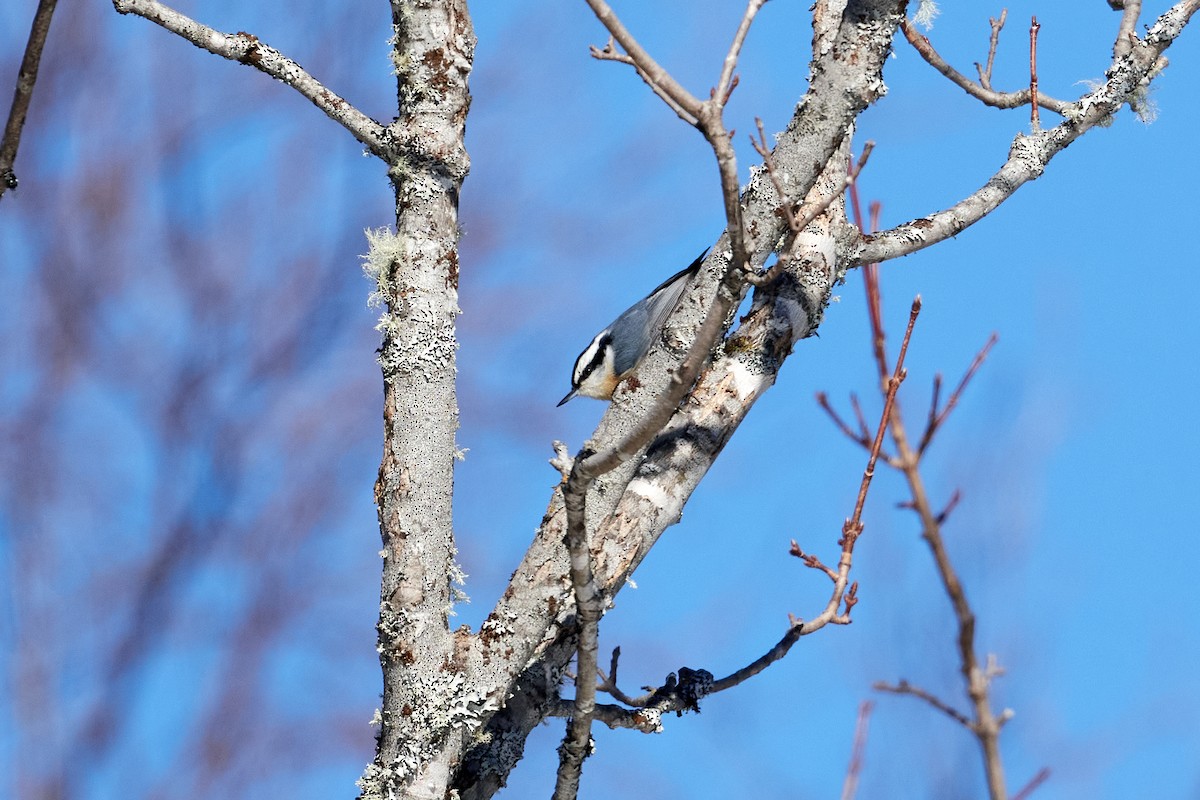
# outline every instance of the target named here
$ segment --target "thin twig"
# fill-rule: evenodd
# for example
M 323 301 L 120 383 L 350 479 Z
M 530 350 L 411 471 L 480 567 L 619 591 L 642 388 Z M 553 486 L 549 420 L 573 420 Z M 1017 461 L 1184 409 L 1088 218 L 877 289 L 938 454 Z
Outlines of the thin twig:
M 906 21 L 900 27 L 906 38 L 924 60 L 956 85 L 986 105 L 1003 109 L 1016 108 L 1030 103 L 1036 109 L 1039 105 L 1063 116 L 1072 104 L 1044 95 L 1035 98 L 1028 88 L 1012 92 L 998 92 L 979 82 L 973 81 L 953 68 L 935 49 L 928 38 L 917 31 L 914 26 Z M 988 75 L 990 84 L 990 61 Z
M 722 679 L 716 680 L 707 671 L 680 669 L 678 680 L 673 672 L 663 686 L 642 697 L 631 697 L 620 690 L 617 685 L 620 649 L 613 649 L 608 676 L 595 669 L 601 681 L 591 689 L 606 692 L 623 703 L 638 708 L 679 711 L 694 707 L 699 697 L 733 688 L 757 674 L 784 657 L 801 637 L 813 633 L 829 624 L 850 624 L 851 610 L 858 600 L 858 583 L 848 581 L 856 539 L 863 532 L 862 513 L 898 389 L 905 377 L 904 361 L 920 306 L 920 297 L 914 300 L 901 349 L 888 388 L 884 406 L 863 475 L 852 516 L 845 521 L 839 543 L 841 553 L 836 571 L 826 566 L 815 557 L 803 553 L 793 540 L 790 552 L 805 561 L 807 566 L 823 571 L 835 584 L 823 611 L 816 617 L 806 621 L 792 618 L 783 637 L 763 655 Z M 566 750 L 570 734 L 560 749 L 560 776 L 570 756 Z M 576 681 L 577 698 L 582 685 L 583 667 Z M 572 713 L 572 727 L 577 715 L 578 703 Z M 595 713 L 594 701 L 587 713 Z M 574 786 L 579 782 L 576 770 Z
M 1035 775 L 1025 786 L 1011 797 L 1011 800 L 1027 800 L 1037 788 L 1043 784 L 1051 775 L 1050 769 L 1043 767 Z
M 607 60 L 625 64 L 633 67 L 638 74 L 654 93 L 685 122 L 694 126 L 698 124 L 698 118 L 681 104 L 632 58 L 616 49 L 613 38 L 611 36 L 604 48 L 598 48 L 594 45 L 590 46 L 590 54 L 598 60 Z
M 836 582 L 838 574 L 818 559 L 815 555 L 806 553 L 802 550 L 794 538 L 790 543 L 789 554 L 802 560 L 808 567 L 822 571 L 832 580 Z
M 975 65 L 979 76 L 979 84 L 988 90 L 992 90 L 991 81 L 995 56 L 997 51 L 1000 33 L 1006 21 L 1007 9 L 1001 11 L 1000 18 L 988 18 L 991 30 L 988 53 L 986 61 L 986 67 L 981 67 L 977 61 Z
M 629 60 L 624 62 L 634 65 L 643 79 L 663 99 L 671 98 L 668 104 L 689 124 L 698 125 L 701 101 L 690 93 L 653 59 L 625 27 L 616 14 L 604 0 L 585 0 L 596 16 L 628 56 Z
M 597 688 L 613 697 L 620 702 L 630 706 L 637 707 L 644 706 L 649 699 L 649 695 L 644 698 L 633 698 L 619 689 L 617 682 L 618 668 L 620 653 L 620 646 L 613 649 L 610 661 L 610 668 L 608 676 L 598 669 L 598 675 L 601 680 Z
M 1030 69 L 1031 125 L 1033 132 L 1040 131 L 1040 125 L 1038 99 L 1037 54 L 1037 36 L 1040 26 L 1035 15 L 1031 18 L 1030 35 Z
M 908 695 L 922 700 L 969 730 L 975 731 L 975 724 L 970 718 L 929 692 L 902 680 L 894 685 L 883 682 L 877 682 L 871 687 L 878 691 L 901 695 Z
M 967 385 L 977 372 L 998 340 L 998 334 L 992 333 L 986 343 L 977 354 L 943 407 L 939 410 L 937 406 L 940 383 L 940 374 L 935 381 L 935 388 L 926 427 L 917 449 L 918 459 L 922 456 L 938 430 L 956 406 Z
M 938 525 L 944 525 L 949 516 L 957 506 L 961 500 L 962 494 L 959 489 L 955 489 L 946 505 L 935 517 L 935 519 Z
M 870 442 L 869 435 L 864 414 L 857 394 L 852 392 L 850 396 L 851 404 L 859 424 L 862 437 L 865 442 Z
M 594 719 L 604 724 L 611 729 L 631 729 L 646 733 L 656 733 L 662 730 L 660 710 L 654 709 L 627 709 L 619 705 L 598 703 L 595 707 Z M 549 717 L 571 718 L 575 710 L 574 703 L 560 699 L 551 699 L 547 701 L 546 712 Z
M 841 800 L 853 800 L 856 795 L 859 779 L 864 761 L 869 719 L 874 705 L 871 701 L 865 701 L 860 704 L 854 737 L 853 748 L 842 791 Z
M 364 114 L 318 81 L 295 62 L 249 33 L 226 34 L 209 27 L 155 0 L 114 0 L 114 6 L 119 13 L 141 16 L 180 36 L 200 48 L 230 60 L 251 66 L 291 87 L 308 99 L 329 117 L 343 126 L 373 153 L 389 163 L 393 163 L 395 145 L 389 142 L 382 125 Z
M 13 98 L 0 147 L 0 199 L 8 189 L 16 189 L 18 182 L 14 167 L 23 127 L 27 116 L 36 82 L 42 53 L 44 49 L 57 0 L 40 0 L 32 22 L 30 32 L 17 78 Z
M 738 27 L 724 61 L 720 77 L 713 93 L 714 97 L 721 98 L 721 105 L 727 103 L 729 96 L 734 88 L 736 79 L 734 74 L 742 46 L 748 33 L 755 16 L 768 0 L 748 0 L 747 8 Z
M 818 405 L 827 413 L 835 424 L 849 439 L 865 448 L 870 446 L 870 440 L 866 432 L 856 433 L 842 419 L 831 405 L 825 392 L 821 391 L 816 394 Z M 861 413 L 861 410 L 855 402 L 855 410 Z

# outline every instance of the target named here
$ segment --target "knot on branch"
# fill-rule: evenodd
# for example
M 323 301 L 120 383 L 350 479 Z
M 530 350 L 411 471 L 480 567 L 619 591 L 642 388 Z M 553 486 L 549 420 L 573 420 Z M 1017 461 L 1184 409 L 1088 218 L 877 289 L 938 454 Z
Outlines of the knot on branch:
M 699 700 L 712 691 L 714 680 L 712 673 L 703 669 L 698 670 L 682 667 L 675 673 L 670 673 L 663 686 L 654 691 L 648 706 L 674 710 L 678 716 L 682 716 L 683 711 L 689 710 L 700 713 Z

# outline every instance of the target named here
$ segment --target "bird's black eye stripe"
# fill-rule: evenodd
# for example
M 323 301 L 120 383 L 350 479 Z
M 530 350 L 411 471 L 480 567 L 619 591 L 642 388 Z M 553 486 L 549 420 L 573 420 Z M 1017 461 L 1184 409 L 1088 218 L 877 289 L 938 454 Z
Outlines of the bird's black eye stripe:
M 574 383 L 574 387 L 578 388 L 604 361 L 606 350 L 611 346 L 612 338 L 610 334 L 606 334 L 597 341 L 591 360 L 578 372 L 578 378 Z

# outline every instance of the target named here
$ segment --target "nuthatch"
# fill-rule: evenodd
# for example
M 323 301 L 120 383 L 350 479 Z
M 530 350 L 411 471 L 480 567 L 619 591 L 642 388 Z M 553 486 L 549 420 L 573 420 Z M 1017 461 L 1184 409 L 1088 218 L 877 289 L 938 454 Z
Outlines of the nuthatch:
M 706 254 L 707 250 L 689 266 L 666 280 L 643 299 L 624 312 L 606 328 L 598 333 L 576 360 L 572 376 L 572 390 L 556 405 L 561 406 L 577 395 L 610 400 L 618 384 L 630 375 L 646 354 L 669 314 L 677 303 L 691 276 L 696 273 Z

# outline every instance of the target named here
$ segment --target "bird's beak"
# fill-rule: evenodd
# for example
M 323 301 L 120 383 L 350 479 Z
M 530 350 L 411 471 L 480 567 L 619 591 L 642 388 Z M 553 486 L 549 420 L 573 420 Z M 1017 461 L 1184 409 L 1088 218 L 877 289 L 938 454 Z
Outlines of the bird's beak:
M 560 407 L 567 402 L 576 396 L 577 392 L 577 388 L 573 388 L 571 391 L 558 402 L 557 407 Z

